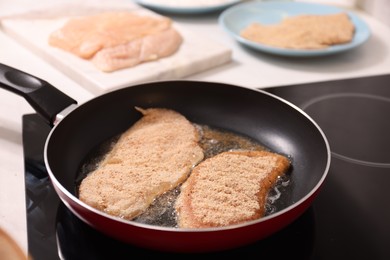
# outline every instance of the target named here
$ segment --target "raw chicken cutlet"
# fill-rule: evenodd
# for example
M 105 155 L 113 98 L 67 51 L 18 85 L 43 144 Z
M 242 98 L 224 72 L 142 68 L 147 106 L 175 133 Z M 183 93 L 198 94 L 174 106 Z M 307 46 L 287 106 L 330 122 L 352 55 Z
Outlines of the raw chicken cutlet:
M 173 28 L 171 19 L 163 16 L 159 16 L 141 15 L 134 12 L 108 12 L 98 14 L 70 19 L 60 28 L 50 34 L 48 39 L 49 45 L 62 49 L 84 59 L 92 59 L 96 67 L 102 71 L 109 72 L 124 68 L 131 67 L 143 62 L 155 60 L 172 55 L 178 50 L 183 40 L 180 34 Z
M 109 214 L 131 220 L 145 211 L 156 197 L 174 188 L 186 180 L 192 168 L 204 158 L 203 149 L 197 144 L 200 138 L 197 128 L 182 115 L 172 110 L 156 108 L 144 109 L 137 108 L 144 116 L 125 132 L 121 136 L 113 148 L 102 161 L 96 170 L 90 173 L 82 181 L 79 188 L 79 196 L 80 200 L 93 207 Z

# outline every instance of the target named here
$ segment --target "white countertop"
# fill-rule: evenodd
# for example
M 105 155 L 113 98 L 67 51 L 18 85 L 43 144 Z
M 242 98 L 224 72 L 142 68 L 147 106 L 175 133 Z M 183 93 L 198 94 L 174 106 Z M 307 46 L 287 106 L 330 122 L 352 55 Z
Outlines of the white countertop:
M 193 18 L 173 17 L 181 26 L 227 45 L 233 50 L 232 62 L 204 72 L 188 77 L 188 79 L 222 82 L 254 87 L 260 87 L 279 86 L 292 84 L 384 74 L 390 73 L 390 28 L 373 17 L 362 12 L 356 11 L 359 16 L 370 26 L 372 35 L 370 39 L 363 45 L 352 51 L 337 55 L 319 58 L 292 59 L 279 57 L 258 53 L 245 49 L 226 34 L 218 25 L 216 15 L 208 15 Z M 0 216 L 0 227 L 6 230 L 19 243 L 23 250 L 27 251 L 27 242 L 25 202 L 24 169 L 22 139 L 22 114 L 35 112 L 24 99 L 10 92 L 0 89 Z M 91 93 L 57 69 L 7 35 L 0 31 L 0 62 L 27 72 L 47 81 L 78 101 L 82 103 L 96 96 Z M 5 4 L 0 3 L 0 9 L 4 10 Z M 16 7 L 9 5 L 10 10 Z M 313 0 L 308 2 L 322 2 Z M 329 3 L 333 1 L 321 1 Z

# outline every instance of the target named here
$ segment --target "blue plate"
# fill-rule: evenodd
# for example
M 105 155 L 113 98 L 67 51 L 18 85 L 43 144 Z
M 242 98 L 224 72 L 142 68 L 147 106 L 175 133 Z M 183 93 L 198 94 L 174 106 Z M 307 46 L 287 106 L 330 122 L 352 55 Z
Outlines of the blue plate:
M 289 56 L 319 56 L 333 54 L 349 50 L 363 44 L 370 36 L 370 30 L 367 24 L 356 15 L 348 11 L 336 7 L 318 4 L 308 3 L 276 1 L 268 2 L 254 2 L 239 4 L 224 11 L 219 17 L 219 23 L 225 31 L 226 31 L 239 42 L 245 45 L 256 50 L 278 55 Z M 344 44 L 333 45 L 325 49 L 313 50 L 300 50 L 274 47 L 250 41 L 240 36 L 240 31 L 250 24 L 255 22 L 265 24 L 272 24 L 277 23 L 287 17 L 305 14 L 326 14 L 339 13 L 346 12 L 355 26 L 355 33 L 351 42 Z
M 243 0 L 231 0 L 220 4 L 210 5 L 202 5 L 198 3 L 194 0 L 194 4 L 191 6 L 174 6 L 170 4 L 166 4 L 162 3 L 155 3 L 155 1 L 143 0 L 135 0 L 135 2 L 143 6 L 154 10 L 168 13 L 185 14 L 197 14 L 213 12 L 219 11 L 227 8 L 242 1 Z

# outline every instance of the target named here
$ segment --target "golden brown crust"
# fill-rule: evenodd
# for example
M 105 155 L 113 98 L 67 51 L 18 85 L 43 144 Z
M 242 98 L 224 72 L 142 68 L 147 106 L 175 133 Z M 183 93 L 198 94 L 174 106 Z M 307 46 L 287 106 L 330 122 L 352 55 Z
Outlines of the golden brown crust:
M 79 199 L 92 206 L 110 214 L 128 219 L 132 219 L 146 210 L 154 199 L 158 196 L 182 183 L 187 177 L 193 166 L 203 159 L 203 150 L 198 144 L 199 136 L 195 127 L 182 115 L 172 110 L 155 108 L 145 109 L 137 108 L 144 116 L 122 135 L 114 147 L 105 157 L 97 169 L 88 175 L 82 182 L 79 189 Z
M 204 161 L 194 168 L 190 176 L 182 186 L 180 194 L 176 202 L 175 207 L 178 213 L 178 226 L 182 228 L 200 228 L 224 226 L 235 224 L 256 219 L 264 216 L 266 197 L 269 191 L 275 184 L 277 178 L 285 173 L 289 167 L 290 163 L 287 157 L 277 154 L 265 151 L 233 151 L 222 153 Z

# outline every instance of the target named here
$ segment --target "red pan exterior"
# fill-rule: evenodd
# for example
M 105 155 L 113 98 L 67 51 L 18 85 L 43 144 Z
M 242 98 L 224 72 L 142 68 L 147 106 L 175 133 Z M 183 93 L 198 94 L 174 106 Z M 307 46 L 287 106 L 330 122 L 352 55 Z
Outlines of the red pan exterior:
M 143 248 L 162 251 L 184 253 L 200 253 L 218 251 L 231 249 L 250 244 L 267 237 L 277 232 L 290 224 L 303 214 L 316 197 L 318 190 L 305 200 L 299 205 L 281 214 L 276 215 L 263 221 L 250 225 L 246 225 L 234 227 L 227 229 L 211 229 L 204 231 L 161 229 L 143 225 L 130 225 L 109 217 L 98 214 L 95 211 L 76 203 L 68 196 L 55 186 L 57 192 L 61 199 L 72 212 L 86 223 L 103 233 L 118 240 Z
M 122 241 L 142 247 L 156 250 L 176 252 L 207 252 L 234 248 L 251 243 L 269 236 L 287 226 L 299 217 L 311 204 L 317 195 L 327 175 L 330 164 L 330 151 L 328 143 L 322 131 L 311 118 L 293 105 L 266 92 L 219 83 L 184 81 L 168 81 L 151 83 L 129 87 L 100 96 L 78 107 L 62 120 L 50 133 L 45 146 L 45 161 L 49 174 L 57 193 L 68 208 L 87 224 L 108 235 Z M 77 171 L 86 156 L 100 143 L 113 136 L 122 132 L 140 118 L 140 114 L 133 110 L 133 106 L 148 107 L 162 107 L 174 109 L 182 113 L 192 122 L 206 124 L 245 134 L 259 140 L 274 151 L 291 156 L 293 168 L 292 173 L 293 192 L 288 195 L 285 202 L 286 206 L 275 213 L 262 219 L 231 227 L 199 230 L 164 228 L 140 224 L 112 217 L 94 209 L 80 201 L 76 194 Z

